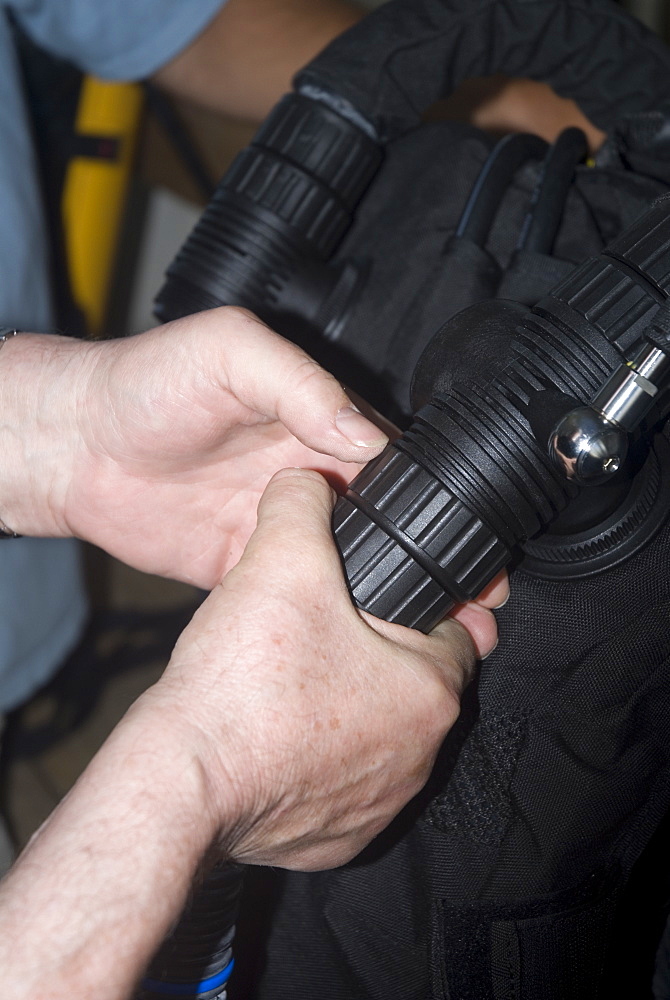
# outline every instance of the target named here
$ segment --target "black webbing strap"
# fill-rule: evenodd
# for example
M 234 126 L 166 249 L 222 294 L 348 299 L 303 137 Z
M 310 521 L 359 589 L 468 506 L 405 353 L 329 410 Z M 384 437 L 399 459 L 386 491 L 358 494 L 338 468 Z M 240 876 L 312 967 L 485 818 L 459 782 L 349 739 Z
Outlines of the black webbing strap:
M 612 876 L 606 879 L 594 879 L 586 885 L 527 903 L 453 909 L 443 902 L 441 922 L 444 945 L 442 977 L 448 988 L 448 997 L 460 1000 L 598 1000 L 611 922 L 613 918 L 618 891 L 617 878 Z

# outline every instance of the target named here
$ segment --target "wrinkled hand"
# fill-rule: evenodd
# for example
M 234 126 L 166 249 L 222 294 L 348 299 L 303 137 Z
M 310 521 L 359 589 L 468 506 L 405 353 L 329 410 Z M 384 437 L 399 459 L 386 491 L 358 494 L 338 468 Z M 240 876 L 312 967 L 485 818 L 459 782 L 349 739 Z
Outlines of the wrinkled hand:
M 302 466 L 319 470 L 343 484 L 383 448 L 387 437 L 355 409 L 337 381 L 295 346 L 275 334 L 250 313 L 234 308 L 220 308 L 189 317 L 126 340 L 91 343 L 48 335 L 25 334 L 4 344 L 0 361 L 0 452 L 0 520 L 11 529 L 25 535 L 77 536 L 95 543 L 136 568 L 211 588 L 237 562 L 254 527 L 258 500 L 271 476 L 283 467 Z M 481 599 L 491 607 L 503 599 L 508 586 L 505 580 Z
M 287 469 L 271 481 L 260 503 L 258 524 L 242 560 L 206 600 L 178 642 L 165 676 L 147 697 L 144 709 L 180 734 L 196 767 L 206 775 L 207 799 L 225 853 L 241 861 L 307 869 L 339 865 L 359 852 L 424 785 L 442 740 L 459 713 L 459 696 L 478 655 L 485 655 L 495 643 L 495 622 L 490 612 L 472 605 L 467 609 L 469 632 L 454 621 L 444 621 L 429 637 L 356 611 L 351 602 L 330 528 L 333 494 L 320 475 Z M 226 825 L 232 798 L 236 822 Z
M 0 517 L 13 529 L 26 534 L 73 534 L 95 543 L 138 569 L 185 580 L 209 589 L 237 561 L 254 526 L 257 502 L 269 478 L 282 467 L 306 465 L 345 483 L 386 444 L 383 433 L 354 410 L 339 383 L 299 349 L 272 332 L 253 315 L 232 307 L 204 312 L 125 340 L 91 343 L 25 334 L 4 345 L 0 375 L 5 416 L 10 427 L 12 395 L 17 412 L 14 423 L 20 429 L 21 461 L 33 471 L 33 480 L 19 491 L 19 506 L 10 504 L 11 488 L 3 490 Z M 26 420 L 26 398 L 31 400 L 31 421 Z M 46 492 L 48 503 L 38 506 Z
M 254 316 L 235 309 L 218 309 L 109 346 L 115 349 L 102 352 L 89 384 L 91 405 L 84 436 L 88 449 L 79 459 L 67 500 L 66 516 L 76 531 L 139 568 L 211 587 L 238 559 L 255 524 L 257 502 L 270 477 L 280 468 L 298 465 L 321 469 L 345 482 L 359 469 L 350 462 L 365 462 L 385 444 L 384 434 L 351 410 L 349 401 L 338 382 L 296 347 L 274 334 Z M 353 435 L 356 443 L 344 436 L 343 429 Z
M 286 469 L 273 478 L 260 501 L 258 525 L 240 562 L 211 593 L 179 640 L 165 674 L 126 714 L 73 788 L 28 846 L 0 888 L 0 965 L 5 994 L 19 1000 L 88 1000 L 93 996 L 114 1000 L 134 995 L 134 985 L 184 905 L 197 867 L 214 846 L 221 856 L 306 870 L 337 866 L 354 857 L 424 784 L 440 743 L 459 712 L 459 696 L 477 654 L 485 655 L 496 639 L 492 613 L 473 604 L 467 608 L 469 632 L 454 621 L 445 621 L 429 636 L 381 622 L 355 610 L 350 600 L 330 530 L 333 493 L 317 473 Z

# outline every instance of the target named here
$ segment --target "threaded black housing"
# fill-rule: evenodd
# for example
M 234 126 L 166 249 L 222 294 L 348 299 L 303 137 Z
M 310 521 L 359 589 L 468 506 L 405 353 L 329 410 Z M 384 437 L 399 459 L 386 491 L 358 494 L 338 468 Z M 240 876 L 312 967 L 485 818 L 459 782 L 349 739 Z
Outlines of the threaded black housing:
M 381 147 L 356 126 L 322 104 L 293 93 L 282 100 L 256 134 L 252 144 L 237 156 L 192 232 L 167 271 L 166 282 L 156 298 L 155 311 L 158 318 L 165 321 L 217 306 L 231 304 L 246 306 L 280 329 L 284 314 L 320 315 L 322 301 L 329 299 L 341 276 L 341 270 L 324 266 L 352 223 L 354 209 L 379 167 L 382 158 Z M 340 296 L 335 296 L 342 310 L 348 305 Z M 326 325 L 336 323 L 336 316 L 327 316 Z M 305 282 L 305 272 L 314 280 Z
M 501 302 L 482 303 L 457 315 L 438 332 L 417 365 L 412 398 L 419 408 L 411 428 L 361 473 L 335 507 L 334 525 L 352 595 L 360 607 L 386 619 L 427 631 L 455 604 L 475 597 L 508 561 L 514 548 L 555 523 L 577 490 L 550 462 L 546 447 L 553 414 L 586 404 L 651 322 L 670 284 L 670 199 L 664 198 L 599 257 L 587 261 L 531 310 Z M 668 464 L 667 445 L 660 442 L 642 465 L 643 475 L 636 480 L 619 473 L 610 492 L 594 487 L 582 491 L 581 511 L 570 527 L 574 535 L 533 549 L 534 571 L 547 560 L 550 575 L 571 575 L 575 558 L 586 552 L 585 574 L 601 570 L 646 544 L 666 518 L 667 503 L 658 501 L 667 476 L 659 474 L 659 460 Z M 485 359 L 477 372 L 471 357 Z

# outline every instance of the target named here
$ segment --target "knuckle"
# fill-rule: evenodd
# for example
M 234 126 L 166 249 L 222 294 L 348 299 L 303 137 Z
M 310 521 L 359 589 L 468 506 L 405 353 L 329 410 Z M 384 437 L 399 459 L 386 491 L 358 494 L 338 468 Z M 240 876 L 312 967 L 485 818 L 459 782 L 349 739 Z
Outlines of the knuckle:
M 256 314 L 244 307 L 236 305 L 222 306 L 222 312 L 226 319 L 233 321 L 238 320 L 246 323 L 251 322 L 263 326 L 265 326 Z
M 291 376 L 294 389 L 300 393 L 311 392 L 313 388 L 321 392 L 326 387 L 332 387 L 341 392 L 339 384 L 335 378 L 318 364 L 315 360 L 301 352 L 302 356 L 298 359 Z
M 432 675 L 430 683 L 426 683 L 424 693 L 424 704 L 422 714 L 421 724 L 425 732 L 431 735 L 434 740 L 441 742 L 456 720 L 460 712 L 460 700 L 457 692 L 447 678 L 443 677 L 445 672 L 436 670 Z

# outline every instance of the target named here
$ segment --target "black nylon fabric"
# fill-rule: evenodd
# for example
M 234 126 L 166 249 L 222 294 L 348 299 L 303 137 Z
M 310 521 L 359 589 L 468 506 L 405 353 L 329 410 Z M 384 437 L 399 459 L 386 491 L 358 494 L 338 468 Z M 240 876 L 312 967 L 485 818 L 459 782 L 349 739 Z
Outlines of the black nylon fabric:
M 383 141 L 399 136 L 418 124 L 421 112 L 440 97 L 447 96 L 465 79 L 498 73 L 540 79 L 550 83 L 559 94 L 575 100 L 593 122 L 607 132 L 626 114 L 657 110 L 670 102 L 670 58 L 667 50 L 653 34 L 609 0 L 395 0 L 383 6 L 333 42 L 295 78 L 297 85 L 321 88 L 345 98 L 373 124 Z
M 340 871 L 287 876 L 270 940 L 269 959 L 257 996 L 275 1000 L 319 997 L 328 1000 L 444 1000 L 497 1000 L 504 995 L 492 971 L 504 923 L 520 951 L 515 997 L 537 1000 L 579 1000 L 597 997 L 617 888 L 670 803 L 670 583 L 666 569 L 670 534 L 667 528 L 658 542 L 624 566 L 596 578 L 569 585 L 541 582 L 517 573 L 511 601 L 500 614 L 501 646 L 482 667 L 477 687 L 469 691 L 460 721 L 446 742 L 427 791 L 358 860 Z
M 370 268 L 367 282 L 338 341 L 318 356 L 342 380 L 402 424 L 411 412 L 409 390 L 412 372 L 425 346 L 445 320 L 462 308 L 489 297 L 515 297 L 530 304 L 544 295 L 573 265 L 598 252 L 625 227 L 633 222 L 667 186 L 628 172 L 613 148 L 606 150 L 606 168 L 578 168 L 551 258 L 515 251 L 541 169 L 540 161 L 531 161 L 521 168 L 508 188 L 485 245 L 481 248 L 454 234 L 476 179 L 492 148 L 493 141 L 473 128 L 448 122 L 426 125 L 388 146 L 385 164 L 359 209 L 355 223 L 339 250 L 336 259 L 366 261 Z M 320 346 L 309 344 L 309 350 L 318 353 Z
M 448 996 L 487 997 L 502 1000 L 523 996 L 542 997 L 546 1000 L 585 1000 L 599 995 L 599 982 L 605 959 L 604 939 L 611 920 L 617 888 L 598 886 L 598 894 L 591 886 L 581 896 L 573 892 L 551 898 L 536 900 L 523 917 L 511 907 L 493 906 L 477 909 L 454 911 L 445 904 L 441 912 L 443 936 L 449 944 L 459 943 L 452 957 L 447 950 L 448 981 L 443 984 Z
M 670 804 L 670 531 L 666 526 L 649 546 L 621 566 L 583 581 L 553 582 L 514 572 L 510 603 L 498 613 L 501 642 L 466 693 L 460 718 L 443 746 L 427 788 L 374 844 L 350 865 L 334 872 L 272 875 L 274 903 L 248 889 L 238 939 L 243 943 L 231 1000 L 593 1000 L 614 994 L 603 985 L 612 970 L 608 947 L 618 899 L 630 871 Z M 505 194 L 485 246 L 474 246 L 455 236 L 458 220 L 493 143 L 474 129 L 446 123 L 425 126 L 389 144 L 386 161 L 337 256 L 367 261 L 367 283 L 327 361 L 339 376 L 392 415 L 408 416 L 410 378 L 416 359 L 437 328 L 460 307 L 493 295 L 512 294 L 529 302 L 542 296 L 571 265 L 597 253 L 666 189 L 658 161 L 647 177 L 630 172 L 630 150 L 615 128 L 595 168 L 578 167 L 551 258 L 517 251 L 519 239 L 542 167 L 538 162 L 522 165 Z M 264 947 L 255 922 L 259 913 L 270 923 Z M 591 11 L 604 5 L 565 3 L 566 10 Z M 535 5 L 500 3 L 509 12 Z

